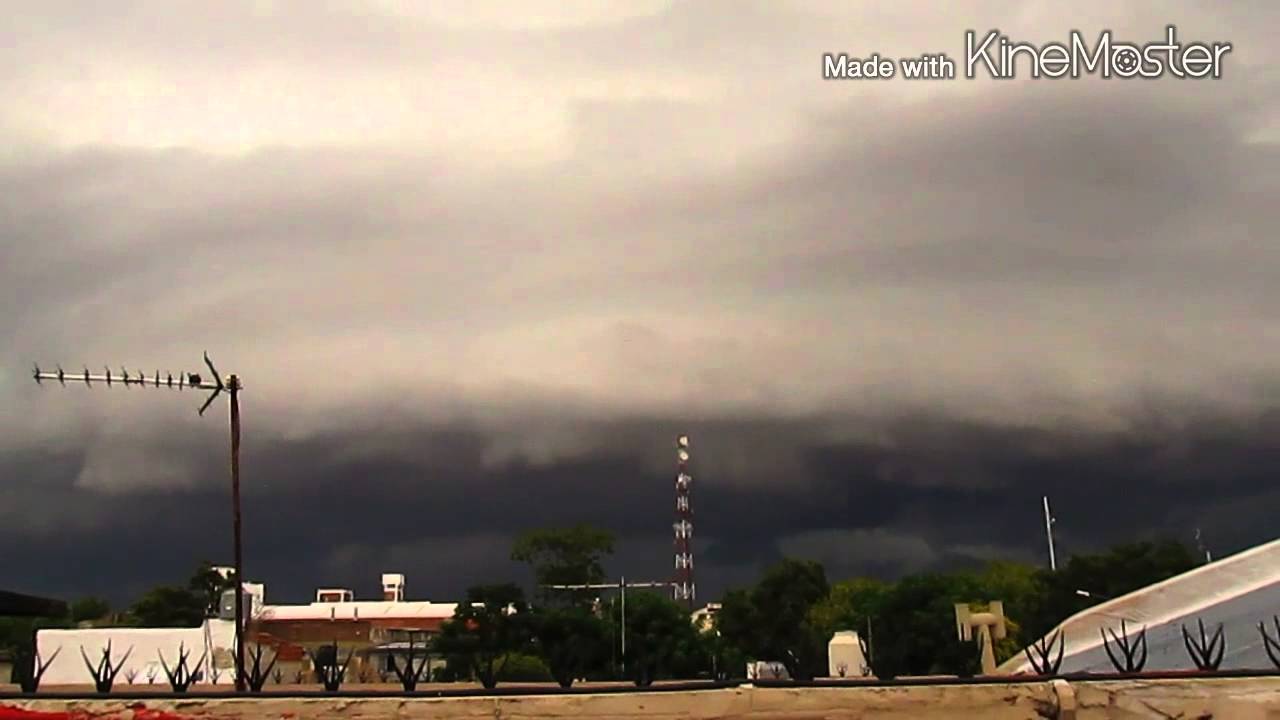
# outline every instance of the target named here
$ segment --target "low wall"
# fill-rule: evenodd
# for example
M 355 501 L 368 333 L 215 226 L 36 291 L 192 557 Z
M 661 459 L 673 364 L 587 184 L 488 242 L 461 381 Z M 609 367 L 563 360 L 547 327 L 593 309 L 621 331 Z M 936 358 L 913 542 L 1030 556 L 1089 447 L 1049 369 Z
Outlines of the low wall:
M 967 718 L 986 720 L 1125 720 L 1181 718 L 1201 720 L 1273 720 L 1280 717 L 1280 677 L 1247 678 L 1148 679 L 1069 682 L 1061 680 L 1018 683 L 794 688 L 741 686 L 736 688 L 642 693 L 440 698 L 418 697 L 224 697 L 144 699 L 125 696 L 97 699 L 70 699 L 19 697 L 0 698 L 0 720 L 173 720 L 235 718 L 261 718 L 371 720 L 376 718 L 473 720 L 553 718 L 589 718 L 593 720 L 699 720 L 726 719 L 831 720 L 871 718 L 925 720 Z

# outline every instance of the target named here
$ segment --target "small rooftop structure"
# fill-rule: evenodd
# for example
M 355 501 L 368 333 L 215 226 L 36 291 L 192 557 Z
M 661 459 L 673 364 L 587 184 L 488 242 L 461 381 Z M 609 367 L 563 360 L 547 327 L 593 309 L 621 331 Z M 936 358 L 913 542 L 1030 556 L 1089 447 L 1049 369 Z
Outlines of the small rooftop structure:
M 709 603 L 703 607 L 693 611 L 691 614 L 691 621 L 697 630 L 704 632 L 713 629 L 715 617 L 722 607 L 721 603 Z
M 865 642 L 856 631 L 836 631 L 828 645 L 828 666 L 829 677 L 868 677 L 871 673 L 871 668 L 867 660 Z
M 955 613 L 958 636 L 961 642 L 977 641 L 981 657 L 981 666 L 983 675 L 993 675 L 996 671 L 994 648 L 994 642 L 1006 638 L 1007 626 L 1002 601 L 991 601 L 985 611 L 973 612 L 967 603 L 959 603 L 955 605 Z
M 384 573 L 382 577 L 383 601 L 399 602 L 404 601 L 405 587 L 405 575 L 396 573 Z
M 352 602 L 354 598 L 354 594 L 352 590 L 344 588 L 321 588 L 316 590 L 316 603 L 339 603 Z

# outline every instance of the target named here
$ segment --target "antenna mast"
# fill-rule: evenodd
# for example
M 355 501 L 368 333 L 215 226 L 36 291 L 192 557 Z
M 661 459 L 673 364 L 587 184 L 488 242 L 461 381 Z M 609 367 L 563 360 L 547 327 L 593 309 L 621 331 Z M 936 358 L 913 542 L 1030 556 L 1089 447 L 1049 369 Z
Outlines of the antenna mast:
M 1202 538 L 1201 529 L 1197 527 L 1195 530 L 1195 538 L 1198 550 L 1204 555 L 1206 564 L 1212 562 L 1212 555 L 1205 545 Z
M 680 435 L 677 439 L 677 450 L 678 472 L 675 489 L 676 499 L 676 521 L 673 525 L 675 551 L 674 555 L 675 573 L 673 596 L 676 601 L 685 600 L 690 610 L 693 609 L 696 592 L 693 575 L 693 553 L 691 543 L 693 531 L 691 502 L 690 498 L 692 479 L 687 470 L 690 457 L 688 435 Z
M 131 376 L 123 366 L 119 377 L 113 376 L 109 367 L 100 375 L 90 373 L 87 367 L 80 373 L 67 374 L 58 364 L 56 372 L 42 371 L 38 365 L 34 366 L 33 378 L 38 385 L 42 385 L 44 380 L 54 380 L 65 386 L 67 381 L 80 382 L 91 388 L 94 383 L 104 383 L 108 388 L 119 382 L 127 388 L 132 385 L 156 388 L 206 390 L 212 392 L 197 412 L 201 417 L 218 396 L 225 391 L 230 397 L 231 471 L 233 516 L 234 568 L 237 585 L 235 615 L 235 659 L 236 665 L 235 682 L 237 692 L 244 692 L 246 688 L 244 677 L 244 632 L 245 624 L 243 615 L 244 581 L 242 558 L 239 464 L 241 426 L 238 395 L 242 387 L 238 376 L 232 373 L 223 380 L 206 352 L 203 359 L 211 377 L 207 380 L 197 373 L 166 373 L 163 379 L 158 369 L 151 378 L 141 371 Z
M 1056 518 L 1052 516 L 1050 509 L 1048 496 L 1044 496 L 1043 500 L 1044 516 L 1048 547 L 1048 551 L 1051 571 L 1056 571 L 1056 559 L 1053 534 L 1053 526 L 1056 522 Z

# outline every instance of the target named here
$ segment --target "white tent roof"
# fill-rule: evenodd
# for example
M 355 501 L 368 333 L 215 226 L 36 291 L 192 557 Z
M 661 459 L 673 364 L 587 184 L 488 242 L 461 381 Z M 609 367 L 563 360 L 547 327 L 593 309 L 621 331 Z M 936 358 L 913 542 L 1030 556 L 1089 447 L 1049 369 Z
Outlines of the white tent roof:
M 1280 609 L 1280 539 L 1219 560 L 1082 611 L 1057 626 L 1064 638 L 1063 662 L 1059 672 L 1113 671 L 1103 648 L 1103 628 L 1119 633 L 1122 619 L 1131 636 L 1146 626 L 1149 661 L 1145 669 L 1193 669 L 1183 646 L 1180 626 L 1184 623 L 1198 634 L 1197 619 L 1203 619 L 1209 632 L 1222 622 L 1228 645 L 1222 668 L 1263 669 L 1271 667 L 1255 625 Z M 1003 674 L 1034 671 L 1022 652 L 997 668 Z

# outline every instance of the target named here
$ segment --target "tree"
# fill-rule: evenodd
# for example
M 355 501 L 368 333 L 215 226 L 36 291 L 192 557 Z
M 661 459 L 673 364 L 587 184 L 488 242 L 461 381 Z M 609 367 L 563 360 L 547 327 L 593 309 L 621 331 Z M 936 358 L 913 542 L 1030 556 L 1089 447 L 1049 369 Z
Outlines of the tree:
M 70 608 L 70 619 L 72 623 L 77 623 L 101 619 L 109 615 L 111 608 L 107 601 L 98 597 L 89 596 L 81 598 L 71 603 Z
M 531 615 L 534 638 L 538 654 L 546 664 L 552 678 L 562 687 L 569 688 L 575 679 L 597 672 L 607 667 L 610 655 L 609 634 L 604 622 L 589 609 L 580 607 L 544 608 L 533 611 Z
M 874 638 L 866 637 L 868 624 L 877 616 L 892 586 L 881 580 L 870 578 L 855 578 L 834 584 L 828 595 L 813 606 L 809 614 L 809 621 L 819 636 L 829 641 L 835 632 L 850 630 L 858 632 L 870 644 Z
M 1197 558 L 1187 546 L 1177 541 L 1164 540 L 1121 544 L 1100 553 L 1074 555 L 1055 573 L 1042 571 L 1040 604 L 1030 618 L 1026 633 L 1029 638 L 1042 637 L 1054 627 L 1074 614 L 1100 602 L 1102 598 L 1114 598 L 1193 569 L 1197 564 Z M 1082 597 L 1076 592 L 1082 590 L 1094 597 Z
M 149 591 L 133 605 L 130 611 L 135 620 L 140 627 L 196 627 L 202 624 L 206 616 L 206 600 L 187 588 L 175 586 L 160 586 Z
M 188 589 L 203 601 L 205 608 L 205 617 L 217 617 L 220 611 L 223 591 L 236 588 L 235 577 L 224 577 L 207 561 L 202 561 L 188 582 Z
M 498 679 L 504 682 L 533 683 L 544 683 L 554 679 L 551 672 L 543 659 L 537 656 L 520 653 L 513 653 L 508 655 L 498 675 Z
M 35 642 L 36 632 L 41 629 L 64 628 L 68 627 L 68 617 L 0 617 L 0 650 L 7 650 L 13 654 L 12 678 L 0 677 L 1 681 L 21 684 L 33 674 L 34 668 Z
M 530 530 L 516 539 L 511 555 L 511 559 L 529 564 L 534 571 L 535 581 L 539 586 L 579 584 L 598 584 L 606 580 L 601 558 L 613 552 L 614 536 L 608 531 L 582 524 L 567 528 Z M 540 593 L 548 604 L 587 604 L 595 596 L 592 591 L 544 591 Z
M 786 559 L 768 569 L 759 583 L 748 592 L 731 592 L 726 595 L 718 619 L 718 628 L 725 639 L 758 660 L 775 660 L 785 665 L 792 678 L 804 680 L 810 679 L 825 666 L 826 640 L 810 618 L 810 611 L 830 594 L 824 568 L 817 562 Z
M 887 594 L 872 624 L 875 633 L 874 668 L 879 677 L 946 673 L 955 674 L 971 674 L 978 669 L 978 652 L 975 644 L 958 642 L 954 614 L 954 604 L 987 600 L 977 576 L 971 573 L 962 572 L 953 574 L 930 573 L 908 576 L 898 581 Z
M 456 668 L 465 668 L 488 689 L 494 688 L 508 656 L 525 651 L 529 644 L 528 611 L 523 592 L 517 585 L 509 584 L 477 586 L 468 589 L 465 601 L 458 604 L 453 618 L 445 623 L 436 641 L 436 650 L 446 656 L 448 662 Z
M 726 640 L 716 627 L 699 633 L 699 637 L 702 647 L 702 654 L 709 666 L 711 680 L 719 680 L 746 678 L 745 672 L 748 659 L 741 649 L 732 643 Z
M 651 592 L 635 591 L 626 594 L 626 651 L 623 657 L 628 674 L 637 686 L 644 687 L 662 677 L 692 676 L 708 664 L 703 645 L 684 607 L 667 596 Z M 610 629 L 617 628 L 621 622 L 621 598 L 615 598 L 609 604 Z

